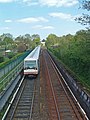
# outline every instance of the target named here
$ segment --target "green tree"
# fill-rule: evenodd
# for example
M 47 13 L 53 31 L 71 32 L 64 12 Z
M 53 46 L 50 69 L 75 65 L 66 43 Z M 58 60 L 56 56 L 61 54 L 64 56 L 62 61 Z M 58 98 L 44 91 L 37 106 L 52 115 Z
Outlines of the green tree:
M 51 34 L 47 36 L 49 37 L 46 38 L 46 46 L 48 47 L 49 46 L 53 46 L 58 44 L 58 38 L 55 34 Z
M 7 44 L 12 44 L 13 43 L 13 39 L 9 37 L 5 37 L 3 40 L 3 42 L 5 42 Z
M 4 62 L 4 57 L 0 55 L 0 63 L 3 62 Z
M 90 81 L 89 83 L 90 77 L 90 31 L 89 29 L 87 30 L 83 30 L 77 31 L 75 35 L 70 35 L 72 34 L 65 35 L 61 37 L 58 37 L 56 36 L 57 41 L 56 42 L 54 36 L 50 35 L 48 36 L 47 41 L 46 39 L 48 49 L 50 49 L 53 53 L 55 55 L 66 65 L 73 71 L 78 75 L 76 76 L 79 76 L 83 82 L 84 83 L 90 85 Z M 56 45 L 54 44 L 58 43 L 58 47 L 52 47 L 52 45 Z
M 40 38 L 36 38 L 32 41 L 36 44 L 36 46 L 40 44 Z
M 21 44 L 21 43 L 26 45 L 26 49 L 31 49 L 32 47 L 32 43 L 30 34 L 26 34 L 22 36 L 21 35 L 16 38 L 15 39 L 16 44 Z
M 38 34 L 34 34 L 30 37 L 32 37 L 32 44 L 33 48 L 40 44 L 40 36 Z
M 31 37 L 32 41 L 33 40 L 37 38 L 41 39 L 39 38 L 41 37 L 37 34 L 33 34 Z
M 90 14 L 88 13 L 83 13 L 82 16 L 76 18 L 75 20 L 77 21 L 83 25 L 87 25 L 87 26 L 90 30 Z M 88 11 L 90 11 L 90 0 L 79 0 L 79 2 L 82 7 L 80 8 L 84 9 Z

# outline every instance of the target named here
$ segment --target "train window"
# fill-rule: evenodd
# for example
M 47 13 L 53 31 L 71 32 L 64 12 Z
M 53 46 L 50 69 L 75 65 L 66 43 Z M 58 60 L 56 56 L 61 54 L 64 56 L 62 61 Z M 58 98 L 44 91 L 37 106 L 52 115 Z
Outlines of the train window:
M 36 65 L 36 61 L 25 61 L 25 69 L 37 69 Z

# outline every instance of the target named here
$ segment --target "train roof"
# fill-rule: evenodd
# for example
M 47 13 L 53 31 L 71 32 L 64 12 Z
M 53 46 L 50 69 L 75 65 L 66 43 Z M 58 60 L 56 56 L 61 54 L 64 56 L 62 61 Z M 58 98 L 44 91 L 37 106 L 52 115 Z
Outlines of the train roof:
M 40 46 L 37 46 L 25 59 L 23 59 L 27 61 L 28 60 L 37 60 L 39 57 L 40 50 Z

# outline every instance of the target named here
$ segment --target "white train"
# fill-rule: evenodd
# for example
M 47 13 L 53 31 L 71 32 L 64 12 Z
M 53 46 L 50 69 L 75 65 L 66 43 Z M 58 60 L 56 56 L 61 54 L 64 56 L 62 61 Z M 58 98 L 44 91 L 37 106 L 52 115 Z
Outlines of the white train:
M 24 60 L 24 75 L 37 75 L 39 72 L 39 66 L 40 68 L 39 63 L 39 58 L 40 50 L 40 46 L 37 46 Z

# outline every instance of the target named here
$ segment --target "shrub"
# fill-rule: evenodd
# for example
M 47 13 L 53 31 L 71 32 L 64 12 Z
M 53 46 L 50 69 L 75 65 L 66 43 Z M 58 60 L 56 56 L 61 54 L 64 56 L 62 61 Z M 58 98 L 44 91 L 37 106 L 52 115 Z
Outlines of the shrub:
M 4 62 L 4 57 L 2 56 L 0 56 L 0 63 L 3 62 Z

